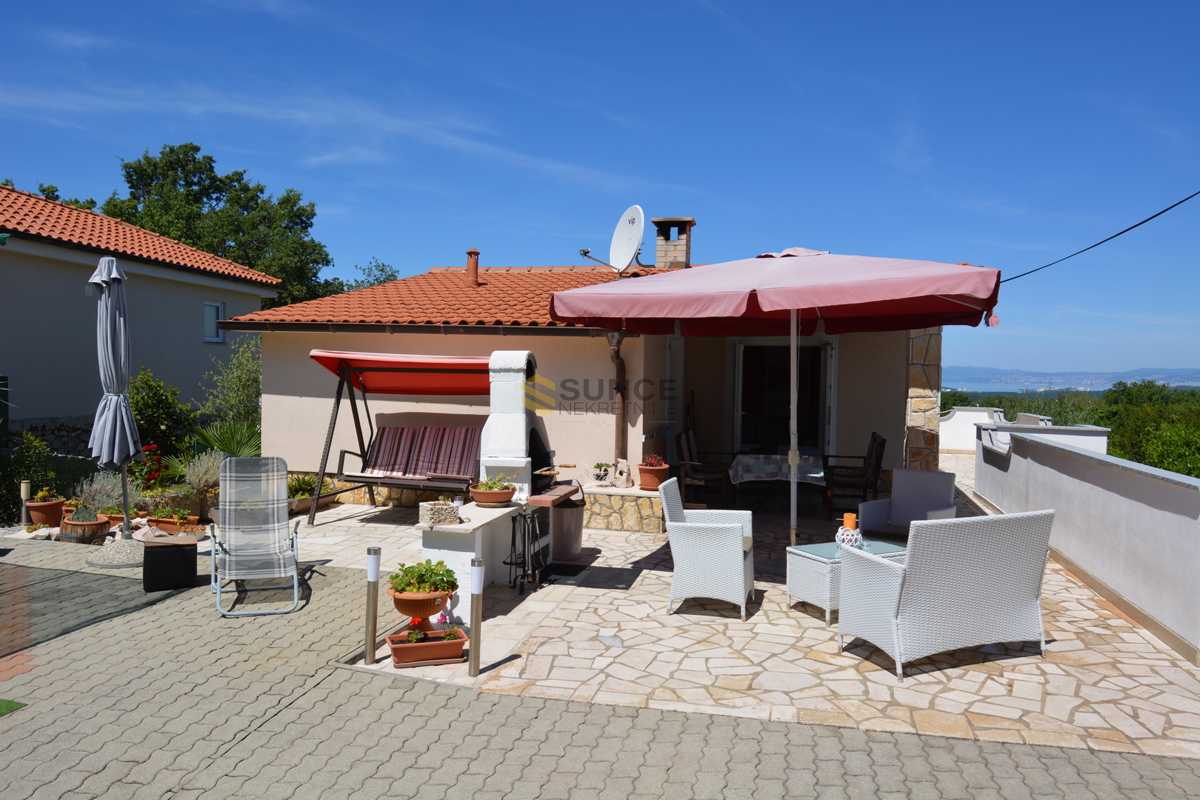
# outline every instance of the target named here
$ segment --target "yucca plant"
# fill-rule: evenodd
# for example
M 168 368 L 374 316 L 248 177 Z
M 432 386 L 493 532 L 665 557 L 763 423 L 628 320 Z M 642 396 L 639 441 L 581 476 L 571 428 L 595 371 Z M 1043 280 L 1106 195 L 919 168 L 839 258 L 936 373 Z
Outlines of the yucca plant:
M 261 457 L 261 428 L 249 420 L 233 420 L 223 422 L 216 422 L 198 431 L 196 437 L 203 445 L 232 457 Z

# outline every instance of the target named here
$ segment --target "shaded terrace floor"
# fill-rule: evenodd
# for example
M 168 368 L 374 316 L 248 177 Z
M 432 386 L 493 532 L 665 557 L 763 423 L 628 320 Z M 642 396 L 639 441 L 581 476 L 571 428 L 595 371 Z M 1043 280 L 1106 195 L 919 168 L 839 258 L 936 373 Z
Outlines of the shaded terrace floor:
M 939 655 L 909 664 L 905 680 L 897 681 L 890 658 L 859 639 L 838 652 L 835 621 L 827 627 L 821 608 L 786 603 L 784 550 L 789 540 L 785 506 L 779 493 L 755 512 L 756 594 L 745 624 L 739 621 L 737 608 L 720 602 L 687 601 L 669 614 L 670 553 L 665 535 L 586 530 L 581 564 L 642 570 L 628 589 L 588 588 L 559 583 L 518 598 L 505 584 L 487 587 L 483 663 L 492 666 L 476 683 L 458 666 L 398 671 L 381 659 L 378 669 L 506 694 L 856 727 L 865 729 L 1189 757 L 1200 756 L 1200 671 L 1129 620 L 1055 563 L 1050 564 L 1042 594 L 1049 645 L 1044 659 L 1034 643 L 1009 643 Z M 320 512 L 316 528 L 302 528 L 302 557 L 331 559 L 334 566 L 359 566 L 367 544 L 385 543 L 384 566 L 421 552 L 413 511 L 344 506 Z M 808 518 L 800 522 L 803 541 L 830 541 L 838 523 L 823 520 L 816 491 L 801 491 Z M 962 496 L 959 516 L 981 512 Z M 395 612 L 382 611 L 381 630 Z M 968 492 L 971 470 L 961 469 Z

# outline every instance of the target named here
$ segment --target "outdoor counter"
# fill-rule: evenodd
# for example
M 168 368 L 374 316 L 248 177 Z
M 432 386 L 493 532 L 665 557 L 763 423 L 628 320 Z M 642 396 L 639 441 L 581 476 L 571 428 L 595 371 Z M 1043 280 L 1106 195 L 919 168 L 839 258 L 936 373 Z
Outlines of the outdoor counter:
M 497 581 L 507 581 L 508 569 L 501 561 L 509 555 L 512 531 L 511 518 L 520 512 L 520 506 L 514 505 L 504 508 L 482 508 L 473 503 L 462 505 L 459 517 L 464 521 L 458 524 L 430 526 L 419 524 L 415 527 L 422 533 L 423 557 L 435 562 L 442 561 L 454 571 L 460 585 L 450 608 L 455 621 L 462 622 L 470 619 L 471 602 L 470 591 L 470 567 L 472 558 L 482 558 L 485 562 L 484 586 Z

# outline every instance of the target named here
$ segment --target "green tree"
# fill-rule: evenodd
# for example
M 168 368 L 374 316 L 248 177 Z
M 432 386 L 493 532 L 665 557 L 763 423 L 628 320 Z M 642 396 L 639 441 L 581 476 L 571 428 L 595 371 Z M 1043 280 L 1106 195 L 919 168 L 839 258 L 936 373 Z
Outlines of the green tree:
M 343 283 L 343 291 L 350 291 L 395 281 L 401 278 L 396 268 L 373 257 L 365 268 L 356 264 L 355 268 L 364 276 L 359 280 Z
M 59 195 L 57 186 L 39 183 L 39 191 L 46 199 L 60 202 L 87 210 L 91 210 L 95 208 L 97 204 L 95 200 L 90 198 L 86 199 L 74 198 L 65 199 Z
M 213 357 L 218 370 L 204 374 L 204 382 L 213 384 L 206 388 L 207 396 L 200 409 L 201 414 L 213 417 L 216 421 L 229 422 L 240 419 L 248 421 L 256 427 L 261 426 L 261 345 L 258 335 L 246 335 L 233 339 L 228 360 L 224 361 Z
M 142 366 L 137 376 L 130 380 L 129 398 L 133 414 L 143 446 L 158 445 L 161 455 L 165 457 L 178 455 L 189 443 L 196 430 L 198 414 L 189 403 L 179 401 L 180 390 L 154 378 L 150 370 Z
M 970 397 L 967 393 L 955 390 L 950 390 L 941 392 L 940 413 L 946 413 L 955 407 L 963 407 L 971 405 Z
M 130 192 L 124 198 L 115 193 L 100 208 L 105 214 L 173 238 L 191 246 L 280 278 L 283 282 L 277 299 L 262 301 L 265 308 L 322 297 L 342 290 L 342 281 L 320 279 L 320 271 L 333 263 L 324 245 L 310 236 L 317 210 L 313 202 L 304 202 L 300 192 L 288 188 L 277 198 L 269 194 L 263 185 L 246 179 L 244 170 L 219 175 L 214 157 L 200 154 L 201 148 L 192 142 L 179 145 L 164 145 L 157 156 L 146 152 L 135 161 L 122 161 L 122 174 Z
M 1145 464 L 1194 477 L 1200 477 L 1200 428 L 1182 423 L 1168 423 L 1154 431 L 1147 437 L 1144 447 Z

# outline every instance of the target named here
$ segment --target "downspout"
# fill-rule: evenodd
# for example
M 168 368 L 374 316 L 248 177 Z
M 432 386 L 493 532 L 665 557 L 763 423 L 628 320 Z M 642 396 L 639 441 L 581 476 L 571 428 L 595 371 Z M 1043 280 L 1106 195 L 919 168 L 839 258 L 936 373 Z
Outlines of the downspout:
M 620 460 L 626 458 L 626 409 L 625 405 L 626 385 L 626 364 L 620 353 L 620 349 L 624 336 L 624 332 L 608 332 L 607 337 L 610 350 L 610 356 L 615 366 L 614 397 L 615 430 L 614 445 L 614 465 Z

